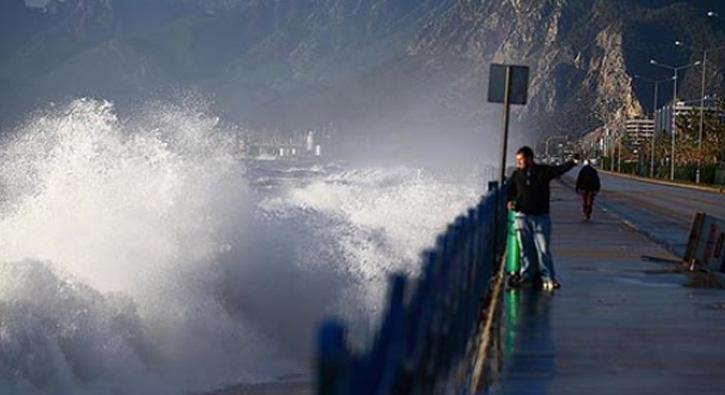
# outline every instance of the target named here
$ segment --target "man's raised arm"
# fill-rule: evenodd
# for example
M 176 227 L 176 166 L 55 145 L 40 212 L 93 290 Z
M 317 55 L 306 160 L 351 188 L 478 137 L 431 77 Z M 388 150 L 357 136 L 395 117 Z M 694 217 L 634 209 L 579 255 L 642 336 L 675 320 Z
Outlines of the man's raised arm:
M 549 178 L 554 179 L 559 177 L 574 167 L 578 164 L 578 160 L 576 158 L 561 165 L 557 166 L 549 166 Z

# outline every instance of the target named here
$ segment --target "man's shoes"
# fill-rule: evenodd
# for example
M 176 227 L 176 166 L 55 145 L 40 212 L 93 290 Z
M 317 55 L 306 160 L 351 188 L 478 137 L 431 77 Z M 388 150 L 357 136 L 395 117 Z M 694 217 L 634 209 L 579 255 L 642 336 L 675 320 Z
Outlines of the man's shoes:
M 546 290 L 550 290 L 559 289 L 562 285 L 556 281 L 552 279 L 542 279 L 542 289 Z

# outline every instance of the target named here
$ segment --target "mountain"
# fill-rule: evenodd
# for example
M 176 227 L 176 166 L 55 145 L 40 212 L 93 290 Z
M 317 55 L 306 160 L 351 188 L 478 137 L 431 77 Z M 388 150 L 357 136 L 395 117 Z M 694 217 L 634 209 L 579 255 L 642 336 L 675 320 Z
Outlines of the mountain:
M 520 63 L 531 67 L 530 104 L 515 111 L 516 128 L 535 137 L 551 134 L 581 135 L 608 122 L 613 128 L 625 118 L 651 111 L 651 85 L 633 79 L 635 73 L 658 78 L 671 74 L 648 64 L 650 57 L 669 64 L 684 64 L 701 55 L 673 47 L 675 38 L 701 48 L 725 42 L 725 24 L 704 14 L 710 8 L 725 16 L 722 3 L 715 1 L 692 4 L 677 1 L 569 0 L 161 0 L 51 0 L 44 9 L 29 9 L 19 0 L 8 0 L 0 6 L 3 34 L 0 44 L 0 116 L 6 123 L 39 106 L 77 96 L 96 96 L 114 100 L 121 108 L 190 87 L 212 98 L 220 112 L 227 118 L 259 128 L 281 129 L 315 127 L 332 123 L 346 135 L 391 141 L 461 139 L 464 147 L 477 140 L 484 125 L 492 134 L 498 126 L 501 107 L 484 103 L 490 62 Z M 708 92 L 723 92 L 723 53 L 713 53 L 708 75 Z M 682 72 L 680 97 L 699 97 L 699 69 Z M 662 92 L 660 104 L 672 96 Z

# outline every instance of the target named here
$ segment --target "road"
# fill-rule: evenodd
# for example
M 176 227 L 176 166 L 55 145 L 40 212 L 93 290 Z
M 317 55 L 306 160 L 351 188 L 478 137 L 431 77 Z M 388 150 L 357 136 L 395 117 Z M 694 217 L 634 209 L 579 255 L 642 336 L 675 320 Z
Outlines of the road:
M 613 175 L 600 173 L 602 184 L 602 191 L 597 198 L 596 205 L 622 218 L 646 236 L 680 257 L 684 255 L 691 225 L 695 213 L 702 212 L 725 220 L 725 194 L 696 190 L 687 188 L 650 183 Z M 567 184 L 572 185 L 579 170 L 574 169 L 562 180 Z

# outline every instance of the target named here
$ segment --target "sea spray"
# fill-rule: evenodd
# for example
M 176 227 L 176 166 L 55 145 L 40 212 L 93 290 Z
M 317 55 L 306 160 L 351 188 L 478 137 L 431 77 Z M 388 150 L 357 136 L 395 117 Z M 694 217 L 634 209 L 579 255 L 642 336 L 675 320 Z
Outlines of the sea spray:
M 481 191 L 480 184 L 472 177 L 464 184 L 458 176 L 452 181 L 441 175 L 436 176 L 424 170 L 399 166 L 391 168 L 373 167 L 334 171 L 313 178 L 306 185 L 293 184 L 280 195 L 263 200 L 259 205 L 258 216 L 269 221 L 282 223 L 289 228 L 298 228 L 301 247 L 295 254 L 297 264 L 336 276 L 342 282 L 331 310 L 352 323 L 351 335 L 358 344 L 373 330 L 384 302 L 388 276 L 395 271 L 415 276 L 420 268 L 420 254 L 423 249 L 433 245 L 436 234 L 442 231 L 447 223 L 475 202 Z
M 1 314 L 6 318 L 15 314 L 42 317 L 37 321 L 3 332 L 3 355 L 7 364 L 0 365 L 8 389 L 24 393 L 26 388 L 54 392 L 73 385 L 74 392 L 104 388 L 125 388 L 127 392 L 154 392 L 167 387 L 171 393 L 182 389 L 207 389 L 231 382 L 268 380 L 290 369 L 269 343 L 241 317 L 232 317 L 217 299 L 218 272 L 216 264 L 222 257 L 230 262 L 243 263 L 243 253 L 233 247 L 246 231 L 244 172 L 233 151 L 234 139 L 218 128 L 218 120 L 187 106 L 157 104 L 130 120 L 119 121 L 110 102 L 81 99 L 34 117 L 4 141 L 0 150 L 0 186 L 4 190 L 0 221 L 0 263 L 27 269 L 5 270 L 0 280 L 0 288 L 8 288 L 19 280 L 13 276 L 41 275 L 49 282 L 94 306 L 73 307 L 100 323 L 91 325 L 86 331 L 98 330 L 98 339 L 126 339 L 108 332 L 131 330 L 102 324 L 119 315 L 109 311 L 109 295 L 119 295 L 132 307 L 126 316 L 133 324 L 135 346 L 124 348 L 134 356 L 128 364 L 108 364 L 113 355 L 101 352 L 107 347 L 89 347 L 81 359 L 72 344 L 85 338 L 63 328 L 81 328 L 83 316 L 66 315 L 45 317 L 48 312 L 62 311 L 63 304 L 52 310 L 40 304 L 14 303 L 34 298 L 19 291 L 4 295 Z M 71 367 L 37 364 L 22 370 L 9 361 L 17 361 L 10 346 L 30 339 L 23 352 L 38 346 Z M 42 322 L 58 323 L 37 329 Z M 91 372 L 76 366 L 95 366 Z M 129 374 L 136 376 L 136 380 L 126 380 Z M 67 283 L 84 285 L 67 288 Z M 123 365 L 138 374 L 130 374 Z
M 321 317 L 334 314 L 352 321 L 354 337 L 373 327 L 381 309 L 388 273 L 399 270 L 416 275 L 420 250 L 432 244 L 436 234 L 456 215 L 476 201 L 481 189 L 475 177 L 434 175 L 422 169 L 267 163 L 276 169 L 248 169 L 239 159 L 236 133 L 221 124 L 202 102 L 149 103 L 142 111 L 120 118 L 110 102 L 81 99 L 36 114 L 0 142 L 0 367 L 0 393 L 175 393 L 211 390 L 239 383 L 273 381 L 284 375 L 302 374 L 309 378 L 314 354 L 314 334 Z

